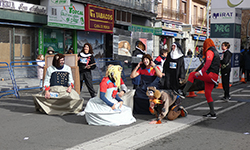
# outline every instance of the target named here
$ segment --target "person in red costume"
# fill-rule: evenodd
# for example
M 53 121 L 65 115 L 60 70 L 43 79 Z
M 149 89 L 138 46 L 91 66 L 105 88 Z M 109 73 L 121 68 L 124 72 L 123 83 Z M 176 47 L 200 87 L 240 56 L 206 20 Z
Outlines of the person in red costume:
M 200 70 L 196 72 L 191 72 L 190 74 L 187 82 L 186 85 L 183 90 L 183 95 L 179 95 L 182 97 L 180 98 L 185 98 L 186 93 L 192 85 L 195 79 L 201 80 L 204 81 L 205 87 L 205 96 L 207 100 L 210 110 L 211 111 L 207 114 L 202 116 L 207 117 L 208 117 L 212 119 L 216 119 L 216 114 L 214 110 L 214 103 L 212 98 L 211 93 L 214 87 L 214 86 L 217 82 L 220 65 L 220 57 L 218 51 L 216 50 L 214 42 L 210 39 L 206 39 L 204 42 L 203 47 L 203 57 L 205 57 L 204 65 L 201 70 Z

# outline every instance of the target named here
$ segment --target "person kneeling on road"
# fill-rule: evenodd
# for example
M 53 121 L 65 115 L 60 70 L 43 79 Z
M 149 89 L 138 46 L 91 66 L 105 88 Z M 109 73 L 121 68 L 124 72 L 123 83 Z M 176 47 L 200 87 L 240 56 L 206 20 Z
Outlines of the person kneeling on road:
M 162 121 L 161 120 L 167 116 L 168 119 L 170 120 L 174 120 L 179 117 L 186 117 L 188 112 L 185 110 L 183 106 L 180 106 L 181 100 L 181 98 L 173 93 L 173 92 L 166 91 L 168 92 L 161 91 L 161 92 L 154 87 L 148 87 L 146 94 L 149 98 L 150 104 L 149 110 L 151 113 L 151 114 L 155 115 L 157 119 L 150 122 L 150 124 L 161 124 Z

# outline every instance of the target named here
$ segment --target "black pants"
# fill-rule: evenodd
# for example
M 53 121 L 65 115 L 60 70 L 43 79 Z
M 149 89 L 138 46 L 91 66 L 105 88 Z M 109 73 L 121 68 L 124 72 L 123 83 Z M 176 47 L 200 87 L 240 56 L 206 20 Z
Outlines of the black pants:
M 224 92 L 224 97 L 226 98 L 230 97 L 229 92 L 229 86 L 230 72 L 232 71 L 228 71 L 220 73 L 223 75 L 221 75 L 222 79 L 222 83 Z
M 87 72 L 80 72 L 80 91 L 82 90 L 83 80 L 84 80 L 89 92 L 91 96 L 91 97 L 95 97 L 95 91 L 93 87 L 92 80 L 92 76 L 90 71 L 85 71 Z

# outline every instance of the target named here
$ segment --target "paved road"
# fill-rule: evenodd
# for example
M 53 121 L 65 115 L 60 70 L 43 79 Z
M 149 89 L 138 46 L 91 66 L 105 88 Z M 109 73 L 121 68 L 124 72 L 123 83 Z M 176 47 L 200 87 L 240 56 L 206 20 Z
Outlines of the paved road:
M 179 149 L 199 149 L 198 146 L 205 145 L 209 146 L 209 142 L 201 143 L 204 141 L 211 141 L 210 138 L 214 140 L 213 144 L 217 142 L 213 136 L 208 137 L 204 135 L 211 134 L 213 130 L 218 130 L 213 134 L 217 137 L 223 140 L 223 135 L 233 136 L 235 132 L 241 134 L 235 137 L 240 139 L 233 141 L 239 146 L 249 144 L 245 142 L 245 132 L 249 132 L 249 122 L 242 121 L 242 127 L 240 124 L 235 128 L 231 130 L 232 122 L 237 123 L 237 119 L 241 117 L 241 120 L 244 120 L 244 114 L 249 119 L 249 114 L 246 109 L 249 108 L 250 96 L 249 91 L 250 89 L 249 84 L 240 84 L 231 87 L 233 101 L 226 103 L 219 100 L 222 95 L 223 90 L 215 89 L 213 92 L 213 97 L 216 102 L 215 105 L 218 116 L 217 120 L 205 120 L 201 115 L 208 112 L 208 108 L 204 95 L 199 95 L 195 98 L 188 98 L 182 102 L 190 114 L 184 118 L 179 118 L 173 121 L 164 120 L 162 124 L 158 125 L 151 125 L 147 123 L 153 118 L 153 116 L 135 115 L 137 122 L 131 125 L 115 127 L 95 126 L 88 126 L 85 119 L 86 118 L 74 115 L 62 116 L 50 116 L 39 113 L 35 111 L 31 94 L 38 91 L 27 92 L 21 93 L 21 99 L 17 99 L 13 97 L 4 97 L 0 99 L 0 149 L 9 150 L 7 149 L 31 150 L 36 149 L 43 150 L 82 149 L 136 149 L 141 147 L 141 149 L 158 149 L 156 147 L 159 142 L 161 143 L 159 149 L 166 149 L 167 144 L 171 141 L 172 149 L 176 149 L 179 142 L 183 142 L 187 147 L 183 146 Z M 81 94 L 85 99 L 85 105 L 89 97 L 86 88 Z M 248 123 L 248 129 L 244 129 L 243 125 Z M 224 149 L 222 141 L 221 144 L 217 144 Z M 229 120 L 229 123 L 219 124 Z M 227 134 L 223 132 L 233 132 Z M 237 127 L 241 129 L 236 131 Z M 240 149 L 245 147 L 241 146 Z M 194 132 L 196 130 L 199 132 Z

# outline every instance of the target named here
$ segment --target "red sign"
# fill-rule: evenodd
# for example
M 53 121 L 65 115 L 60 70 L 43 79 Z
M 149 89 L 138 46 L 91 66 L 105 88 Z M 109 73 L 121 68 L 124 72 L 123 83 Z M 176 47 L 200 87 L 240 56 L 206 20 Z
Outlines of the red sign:
M 85 30 L 88 31 L 100 32 L 107 33 L 113 33 L 114 21 L 114 10 L 112 9 L 105 8 L 89 4 L 86 6 L 85 13 Z

